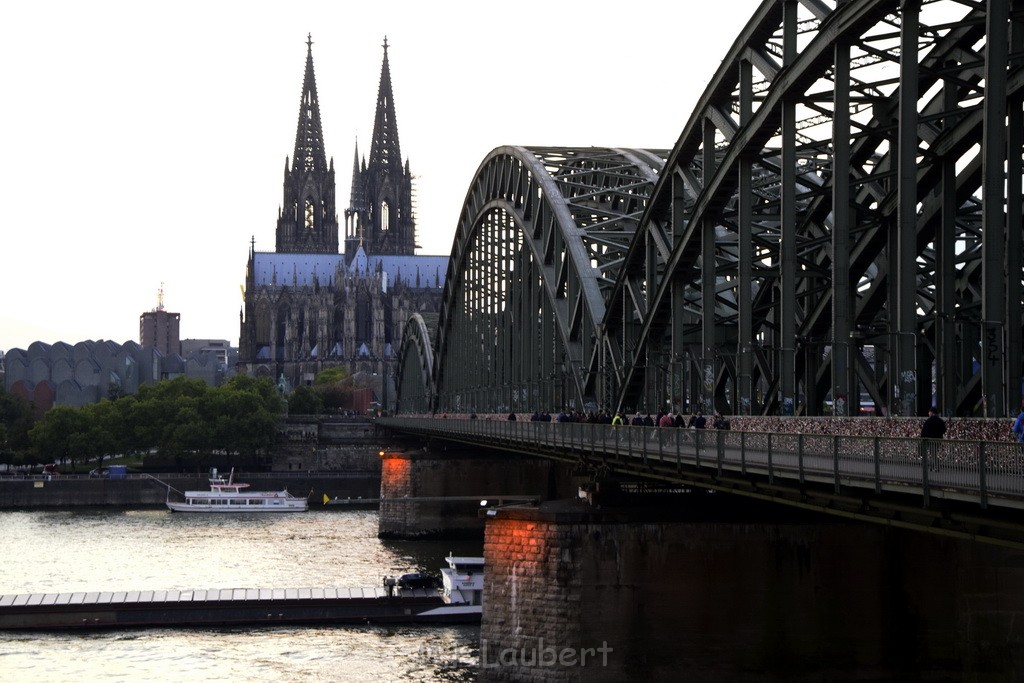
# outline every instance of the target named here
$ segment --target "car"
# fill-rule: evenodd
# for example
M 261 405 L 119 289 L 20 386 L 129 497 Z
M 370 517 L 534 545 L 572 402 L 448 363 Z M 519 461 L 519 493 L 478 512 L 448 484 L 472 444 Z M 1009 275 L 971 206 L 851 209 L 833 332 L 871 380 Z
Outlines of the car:
M 407 588 L 411 589 L 418 588 L 433 588 L 437 587 L 437 579 L 433 576 L 429 574 L 420 572 L 402 574 L 397 581 L 397 585 L 402 588 Z
M 90 478 L 107 478 L 109 475 L 109 470 L 106 468 L 97 468 L 90 471 L 89 474 Z
M 54 462 L 43 466 L 41 474 L 49 476 L 58 475 L 61 473 L 57 470 L 57 466 Z

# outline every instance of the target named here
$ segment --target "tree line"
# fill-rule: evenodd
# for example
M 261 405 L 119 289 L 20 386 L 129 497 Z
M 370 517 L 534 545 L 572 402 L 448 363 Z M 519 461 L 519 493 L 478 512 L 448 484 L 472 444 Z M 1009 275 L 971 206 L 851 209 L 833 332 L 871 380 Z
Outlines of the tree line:
M 271 379 L 236 375 L 221 387 L 210 387 L 201 380 L 182 377 L 140 387 L 137 396 L 119 396 L 77 408 L 56 405 L 36 421 L 31 404 L 17 396 L 0 392 L 0 463 L 17 466 L 29 466 L 50 462 L 67 462 L 74 469 L 77 464 L 95 461 L 100 465 L 109 457 L 153 455 L 166 464 L 181 469 L 219 464 L 255 465 L 273 442 L 279 418 L 287 405 Z

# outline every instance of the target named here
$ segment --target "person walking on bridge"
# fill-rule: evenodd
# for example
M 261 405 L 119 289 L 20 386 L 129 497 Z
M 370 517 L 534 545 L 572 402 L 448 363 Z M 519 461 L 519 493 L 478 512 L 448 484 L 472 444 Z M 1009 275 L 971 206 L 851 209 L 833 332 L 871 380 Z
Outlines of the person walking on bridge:
M 921 438 L 926 439 L 942 439 L 946 431 L 946 426 L 945 422 L 937 413 L 937 409 L 933 407 L 929 409 L 929 416 L 922 425 L 921 434 Z
M 921 433 L 922 445 L 922 456 L 928 469 L 932 471 L 937 469 L 939 457 L 939 448 L 938 440 L 942 439 L 946 431 L 945 421 L 939 416 L 936 408 L 932 406 L 929 410 L 929 416 L 922 425 Z
M 1024 443 L 1024 410 L 1022 410 L 1015 420 L 1012 429 L 1015 439 L 1019 442 Z

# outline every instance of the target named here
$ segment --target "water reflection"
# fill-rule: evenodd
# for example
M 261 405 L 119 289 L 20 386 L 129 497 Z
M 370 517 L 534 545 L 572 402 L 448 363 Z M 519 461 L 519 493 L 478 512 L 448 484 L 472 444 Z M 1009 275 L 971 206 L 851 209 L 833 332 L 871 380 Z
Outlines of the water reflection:
M 0 569 L 0 593 L 97 591 L 376 586 L 383 575 L 413 571 L 437 571 L 448 553 L 475 555 L 482 552 L 481 542 L 385 541 L 377 540 L 377 512 L 368 510 L 318 511 L 280 516 L 175 514 L 160 510 L 114 511 L 0 512 L 5 547 Z M 212 677 L 264 681 L 295 680 L 312 681 L 363 680 L 472 681 L 479 656 L 479 626 L 404 626 L 158 630 L 53 634 L 7 633 L 0 642 L 0 666 L 5 680 L 83 680 L 106 679 L 179 680 Z

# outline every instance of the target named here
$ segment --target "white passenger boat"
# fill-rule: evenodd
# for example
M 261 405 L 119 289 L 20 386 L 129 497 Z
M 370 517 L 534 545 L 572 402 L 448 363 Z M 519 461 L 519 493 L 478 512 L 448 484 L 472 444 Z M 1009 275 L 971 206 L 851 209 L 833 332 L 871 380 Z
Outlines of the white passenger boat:
M 247 491 L 249 484 L 233 482 L 233 468 L 227 480 L 213 468 L 209 478 L 210 491 L 184 491 L 184 502 L 171 501 L 168 497 L 166 504 L 171 511 L 182 512 L 202 512 L 225 513 L 250 512 L 258 513 L 271 512 L 293 512 L 306 511 L 308 507 L 308 499 L 291 495 L 287 490 L 275 491 Z
M 462 557 L 449 555 L 446 559 L 449 566 L 441 569 L 442 579 L 441 596 L 445 605 L 425 611 L 417 615 L 418 621 L 475 621 L 482 617 L 482 602 L 484 575 L 484 557 Z

